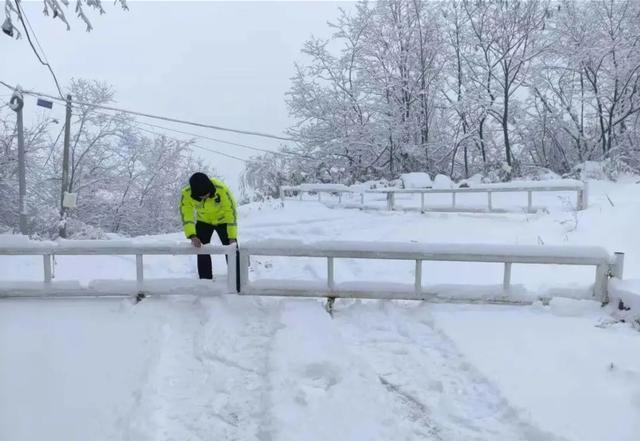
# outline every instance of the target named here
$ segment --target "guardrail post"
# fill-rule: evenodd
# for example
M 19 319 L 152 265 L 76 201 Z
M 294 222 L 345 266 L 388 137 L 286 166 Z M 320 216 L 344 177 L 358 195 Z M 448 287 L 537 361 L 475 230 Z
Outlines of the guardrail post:
M 284 187 L 280 187 L 279 192 L 280 198 L 283 202 L 285 198 L 285 192 L 283 188 Z
M 576 203 L 576 210 L 579 211 L 583 210 L 582 206 L 583 200 L 584 190 L 582 189 L 578 189 L 576 193 L 576 198 L 577 196 Z
M 415 263 L 415 292 L 419 295 L 422 291 L 422 260 L 417 259 Z
M 304 200 L 303 199 L 303 191 L 301 190 L 299 190 L 298 195 L 300 201 Z
M 506 292 L 510 289 L 511 281 L 511 277 L 512 263 L 510 262 L 505 262 L 504 267 L 503 284 L 503 288 Z
M 328 257 L 327 260 L 327 284 L 328 288 L 331 292 L 335 290 L 334 268 L 334 258 L 332 257 Z
M 488 200 L 488 209 L 489 211 L 493 211 L 492 202 L 492 192 L 490 191 L 487 192 Z
M 395 193 L 390 191 L 388 192 L 387 193 L 387 210 L 392 211 L 394 210 L 395 200 Z
M 456 209 L 456 193 L 454 190 L 452 193 L 452 208 Z
M 238 292 L 240 294 L 249 287 L 249 255 L 248 251 L 243 249 L 239 249 L 239 260 L 240 282 L 240 286 Z
M 47 254 L 45 254 L 44 256 L 43 254 L 44 274 L 44 282 L 48 284 L 49 283 L 51 283 L 52 279 L 51 255 Z
M 321 191 L 316 192 L 318 193 L 318 201 L 321 202 L 322 198 L 322 196 L 321 198 L 322 195 Z
M 425 209 L 425 193 L 423 192 L 421 192 L 421 213 L 424 213 Z
M 338 192 L 338 200 L 339 198 L 338 203 L 341 204 L 342 204 L 342 194 L 343 194 L 342 192 Z
M 624 265 L 624 253 L 620 252 L 615 252 L 614 254 L 615 258 L 614 263 L 612 266 L 611 271 L 612 276 L 619 279 L 623 279 Z
M 588 206 L 589 192 L 589 184 L 586 180 L 583 184 L 583 185 L 582 189 L 578 190 L 577 195 L 577 209 L 580 210 L 584 210 L 589 207 Z
M 607 264 L 599 264 L 596 268 L 596 278 L 593 291 L 593 295 L 598 299 L 604 303 L 606 303 L 608 299 L 607 293 L 608 281 L 608 271 L 609 269 Z
M 363 209 L 364 207 L 364 201 L 365 195 L 363 191 L 360 195 L 361 205 Z
M 238 266 L 239 262 L 238 257 L 238 249 L 236 245 L 232 252 L 226 251 L 227 261 L 227 285 L 229 293 L 235 293 L 239 292 L 238 275 Z
M 532 191 L 530 190 L 526 193 L 528 193 L 528 200 L 527 211 L 530 212 L 532 211 Z
M 136 277 L 138 288 L 138 289 L 142 288 L 143 282 L 143 255 L 137 253 L 136 258 Z

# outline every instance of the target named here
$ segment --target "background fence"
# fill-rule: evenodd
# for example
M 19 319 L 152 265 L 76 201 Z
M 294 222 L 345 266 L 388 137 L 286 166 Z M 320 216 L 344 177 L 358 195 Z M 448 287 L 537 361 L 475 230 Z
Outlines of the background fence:
M 559 180 L 557 181 L 546 181 L 521 184 L 487 184 L 476 187 L 441 189 L 426 188 L 406 189 L 394 188 L 359 190 L 340 185 L 306 184 L 298 186 L 280 186 L 280 197 L 284 202 L 288 195 L 296 194 L 299 200 L 303 200 L 303 194 L 314 194 L 319 201 L 329 202 L 329 196 L 337 195 L 337 204 L 342 206 L 346 195 L 352 199 L 354 196 L 359 197 L 359 204 L 346 204 L 345 207 L 375 208 L 367 205 L 367 198 L 373 195 L 386 195 L 386 210 L 393 210 L 419 209 L 423 213 L 427 211 L 472 212 L 482 211 L 489 212 L 503 212 L 507 210 L 497 208 L 494 203 L 494 194 L 517 193 L 522 193 L 526 195 L 526 203 L 519 204 L 522 210 L 529 213 L 535 212 L 539 207 L 535 207 L 533 203 L 533 197 L 535 193 L 575 193 L 575 210 L 585 210 L 588 206 L 589 193 L 587 183 L 574 180 Z M 478 208 L 461 205 L 458 195 L 482 194 L 487 208 Z M 419 206 L 409 208 L 405 207 L 399 207 L 396 203 L 397 195 L 420 195 Z M 450 195 L 450 202 L 449 206 L 431 207 L 427 205 L 429 195 Z

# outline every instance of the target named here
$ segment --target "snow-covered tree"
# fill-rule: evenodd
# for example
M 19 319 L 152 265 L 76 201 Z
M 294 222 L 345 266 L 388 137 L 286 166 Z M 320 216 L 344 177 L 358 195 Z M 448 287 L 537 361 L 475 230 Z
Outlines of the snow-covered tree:
M 5 109 L 0 111 L 0 198 L 3 202 L 0 206 L 0 230 L 10 227 L 17 227 L 18 219 L 18 152 L 15 116 L 14 112 Z M 31 218 L 43 190 L 42 186 L 48 184 L 46 175 L 39 166 L 50 159 L 50 142 L 48 133 L 53 125 L 53 119 L 44 119 L 25 129 L 25 144 L 26 170 L 28 189 L 26 206 L 29 211 L 29 218 Z
M 301 49 L 307 60 L 297 65 L 287 100 L 292 115 L 299 121 L 289 132 L 299 143 L 288 156 L 267 155 L 256 158 L 247 166 L 245 185 L 262 188 L 256 194 L 276 195 L 278 185 L 305 182 L 338 182 L 347 184 L 359 180 L 393 178 L 405 171 L 443 172 L 457 179 L 479 172 L 504 180 L 542 167 L 566 174 L 582 161 L 609 159 L 619 167 L 640 168 L 640 2 L 633 0 L 512 0 L 449 0 L 441 3 L 418 0 L 391 0 L 359 3 L 348 13 L 342 10 L 329 40 L 310 39 Z
M 91 31 L 93 28 L 92 22 L 87 14 L 87 10 L 93 10 L 101 15 L 106 13 L 102 0 L 42 0 L 43 6 L 43 14 L 59 20 L 70 30 L 71 26 L 67 15 L 72 8 L 72 14 L 75 14 L 85 25 L 87 31 Z M 22 15 L 23 13 L 22 6 L 23 0 L 4 0 L 5 4 L 5 18 L 2 27 L 2 31 L 6 34 L 13 37 L 20 38 L 21 34 L 19 28 L 23 19 Z M 127 0 L 116 0 L 123 10 L 128 10 Z
M 64 235 L 98 237 L 108 232 L 130 235 L 178 231 L 181 225 L 177 207 L 180 191 L 193 171 L 204 171 L 212 175 L 216 174 L 193 156 L 188 142 L 183 142 L 160 135 L 150 136 L 140 129 L 135 119 L 128 115 L 100 110 L 96 105 L 111 103 L 115 93 L 109 85 L 95 81 L 73 80 L 69 89 L 75 101 L 85 103 L 74 105 L 72 115 L 68 191 L 78 194 L 78 206 L 68 211 L 62 223 Z M 60 201 L 62 158 L 62 131 L 49 119 L 26 129 L 25 138 L 27 158 L 27 206 L 31 233 L 47 237 L 57 237 L 60 232 Z M 17 225 L 17 151 L 15 129 L 15 115 L 6 111 L 0 114 L 0 193 L 4 202 L 0 208 L 0 229 L 15 229 Z

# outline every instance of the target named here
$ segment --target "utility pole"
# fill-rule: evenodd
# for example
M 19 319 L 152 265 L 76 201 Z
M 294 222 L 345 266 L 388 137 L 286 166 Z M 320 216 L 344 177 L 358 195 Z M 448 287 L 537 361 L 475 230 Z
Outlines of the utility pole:
M 72 97 L 69 93 L 67 96 L 66 105 L 65 131 L 64 138 L 63 161 L 60 208 L 60 218 L 59 237 L 66 238 L 66 212 L 67 210 L 64 203 L 65 192 L 69 192 L 69 165 L 70 135 L 71 113 L 72 109 L 71 104 Z
M 14 92 L 10 100 L 10 108 L 16 112 L 17 118 L 18 155 L 19 194 L 18 202 L 19 208 L 19 226 L 21 234 L 26 235 L 27 233 L 27 215 L 25 206 L 26 192 L 26 177 L 25 154 L 24 138 L 23 115 L 24 99 L 20 88 L 18 87 Z

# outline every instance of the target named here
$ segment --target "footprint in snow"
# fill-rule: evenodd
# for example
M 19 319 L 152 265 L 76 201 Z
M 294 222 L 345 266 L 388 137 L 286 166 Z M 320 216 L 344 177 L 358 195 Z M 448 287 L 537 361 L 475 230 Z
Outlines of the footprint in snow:
M 322 363 L 312 363 L 305 366 L 302 372 L 302 385 L 308 388 L 320 391 L 327 391 L 341 381 L 342 377 L 340 369 L 335 365 L 328 363 L 320 362 Z

